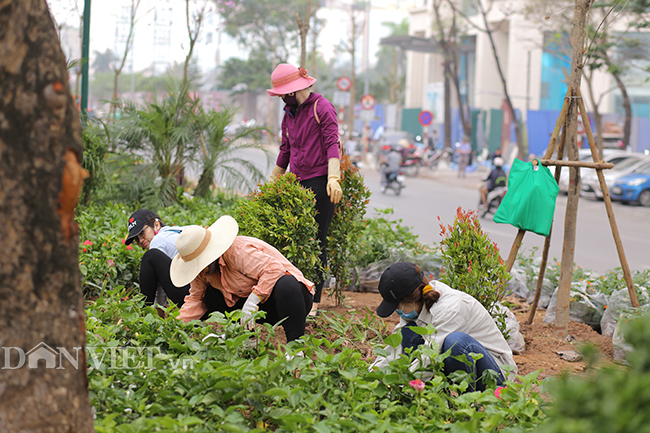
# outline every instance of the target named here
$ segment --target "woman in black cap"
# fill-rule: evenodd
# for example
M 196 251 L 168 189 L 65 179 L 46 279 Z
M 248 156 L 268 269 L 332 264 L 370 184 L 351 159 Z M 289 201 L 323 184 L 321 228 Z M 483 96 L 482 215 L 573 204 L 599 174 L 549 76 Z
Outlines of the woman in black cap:
M 132 214 L 128 220 L 127 225 L 129 232 L 124 244 L 128 245 L 134 242 L 146 251 L 142 259 L 139 277 L 140 289 L 145 298 L 145 304 L 152 305 L 155 301 L 159 304 L 164 305 L 164 299 L 159 299 L 161 289 L 167 297 L 179 307 L 183 305 L 185 296 L 189 295 L 189 285 L 177 288 L 171 281 L 169 271 L 172 259 L 178 252 L 175 245 L 176 239 L 184 228 L 175 226 L 171 227 L 165 225 L 157 214 L 147 209 L 139 209 Z
M 444 360 L 444 371 L 447 376 L 454 371 L 463 370 L 473 375 L 476 379 L 476 384 L 470 384 L 470 389 L 485 390 L 485 384 L 482 379 L 485 370 L 493 370 L 497 376 L 497 383 L 500 387 L 505 380 L 506 372 L 501 366 L 511 366 L 515 373 L 517 369 L 510 347 L 487 310 L 471 295 L 454 289 L 438 281 L 429 281 L 416 264 L 405 262 L 391 264 L 383 273 L 380 279 L 379 290 L 383 300 L 377 309 L 377 314 L 381 317 L 389 317 L 394 311 L 402 318 L 393 333 L 401 332 L 403 337 L 401 346 L 396 350 L 391 347 L 387 348 L 390 353 L 389 357 L 379 357 L 372 366 L 381 368 L 400 355 L 405 349 L 432 343 L 412 331 L 410 327 L 432 325 L 437 332 L 430 339 L 437 344 L 441 354 L 451 349 L 451 355 Z M 482 354 L 482 358 L 474 362 L 469 353 Z M 453 359 L 463 355 L 472 365 Z

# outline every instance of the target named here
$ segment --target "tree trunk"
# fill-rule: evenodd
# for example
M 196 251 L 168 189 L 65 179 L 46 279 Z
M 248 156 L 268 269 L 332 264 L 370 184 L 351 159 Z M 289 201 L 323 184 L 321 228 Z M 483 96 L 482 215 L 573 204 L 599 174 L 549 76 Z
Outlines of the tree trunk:
M 452 145 L 451 142 L 451 99 L 450 82 L 448 70 L 449 66 L 445 62 L 444 69 L 445 67 L 444 82 L 444 114 L 445 118 L 444 127 L 444 136 L 443 147 L 450 149 Z
M 480 0 L 476 3 L 482 16 L 485 27 L 485 31 L 489 39 L 493 53 L 498 72 L 503 86 L 504 96 L 512 118 L 514 122 L 515 133 L 517 142 L 518 152 L 519 159 L 526 161 L 528 156 L 525 151 L 520 125 L 513 106 L 508 90 L 507 84 L 504 73 L 502 69 L 500 60 L 493 37 L 491 29 L 487 20 L 487 14 Z
M 570 179 L 565 218 L 564 233 L 556 312 L 555 327 L 556 334 L 565 337 L 568 331 L 570 290 L 573 270 L 576 230 L 576 225 L 580 186 L 580 171 L 575 167 L 569 167 L 569 173 Z M 586 15 L 591 5 L 591 0 L 575 0 L 573 31 L 571 72 L 569 80 L 569 87 L 571 91 L 571 96 L 576 97 L 580 88 L 583 60 L 583 45 L 585 34 Z M 576 141 L 577 135 L 577 116 L 578 108 L 574 97 L 569 102 L 566 123 L 566 140 L 568 159 L 574 161 L 578 160 L 578 150 Z
M 594 121 L 596 129 L 596 133 L 595 137 L 597 149 L 599 154 L 602 159 L 603 155 L 603 133 L 602 116 L 599 110 L 599 102 L 595 99 L 593 85 L 592 87 L 591 76 L 592 70 L 589 75 L 583 69 L 583 76 L 585 79 L 587 86 L 588 93 L 592 103 L 592 108 L 594 117 Z
M 444 60 L 449 66 L 445 70 L 445 74 L 449 74 L 450 79 L 453 83 L 457 97 L 463 131 L 466 136 L 471 137 L 471 124 L 467 119 L 465 107 L 460 91 L 460 83 L 458 71 L 457 44 L 456 45 L 457 30 L 454 13 L 453 18 L 453 23 L 450 30 L 450 34 L 447 38 L 444 31 L 443 23 L 440 12 L 440 1 L 433 1 L 433 9 L 438 33 L 436 43 L 442 47 Z M 451 122 L 451 119 L 446 118 L 445 122 Z
M 623 131 L 623 142 L 626 147 L 630 145 L 631 128 L 632 116 L 632 112 L 631 103 L 625 86 L 618 73 L 612 73 L 612 77 L 613 76 L 621 92 L 622 98 L 622 102 L 625 113 L 625 121 Z
M 305 17 L 306 21 L 304 23 L 300 18 L 299 13 L 296 13 L 296 20 L 298 27 L 299 34 L 301 43 L 301 57 L 300 66 L 305 67 L 307 59 L 307 38 L 309 30 L 310 30 L 311 4 L 310 0 L 306 0 L 306 8 Z
M 0 16 L 0 79 L 3 95 L 0 99 L 0 178 L 2 202 L 0 234 L 4 247 L 0 276 L 0 372 L 0 432 L 93 432 L 93 425 L 86 373 L 83 299 L 78 264 L 78 239 L 73 218 L 85 171 L 78 165 L 82 155 L 80 119 L 70 93 L 64 56 L 45 0 L 22 0 L 13 2 L 4 2 Z M 46 359 L 36 363 L 41 354 Z

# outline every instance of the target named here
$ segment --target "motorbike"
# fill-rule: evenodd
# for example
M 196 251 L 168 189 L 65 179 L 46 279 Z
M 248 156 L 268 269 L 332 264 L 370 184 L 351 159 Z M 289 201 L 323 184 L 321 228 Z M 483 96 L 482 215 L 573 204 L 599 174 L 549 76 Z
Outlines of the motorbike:
M 404 188 L 404 180 L 405 180 L 403 172 L 399 171 L 400 172 L 393 172 L 388 174 L 388 178 L 387 182 L 382 182 L 381 187 L 381 193 L 385 194 L 388 189 L 394 190 L 395 195 L 400 195 L 402 188 Z
M 479 216 L 484 219 L 488 213 L 496 213 L 496 212 L 507 192 L 507 186 L 501 186 L 495 188 L 487 194 L 486 201 L 486 205 L 482 204 L 481 198 L 479 196 Z
M 427 149 L 424 154 L 423 159 L 423 165 L 427 166 L 429 169 L 434 170 L 438 167 L 439 163 L 444 160 L 448 165 L 451 163 L 453 156 L 453 152 L 448 148 L 444 148 L 432 150 L 428 148 Z

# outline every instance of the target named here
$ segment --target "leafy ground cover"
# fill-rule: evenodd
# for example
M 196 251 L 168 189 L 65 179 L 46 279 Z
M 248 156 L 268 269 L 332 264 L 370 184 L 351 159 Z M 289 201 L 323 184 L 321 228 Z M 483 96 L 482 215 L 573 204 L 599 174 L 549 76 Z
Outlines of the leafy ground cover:
M 85 207 L 77 217 L 81 228 L 80 263 L 84 289 L 87 294 L 87 361 L 89 384 L 98 432 L 173 431 L 452 431 L 457 432 L 554 430 L 555 419 L 570 418 L 576 413 L 559 411 L 552 403 L 568 396 L 572 389 L 589 389 L 596 373 L 606 375 L 602 387 L 592 390 L 604 405 L 607 392 L 616 393 L 626 388 L 619 405 L 629 404 L 630 389 L 638 390 L 607 368 L 595 368 L 590 356 L 574 364 L 561 359 L 557 352 L 578 350 L 583 342 L 594 342 L 605 360 L 612 360 L 612 343 L 588 325 L 572 322 L 569 332 L 574 341 L 559 340 L 553 336 L 552 325 L 543 325 L 544 311 L 539 311 L 532 325 L 524 325 L 528 304 L 520 298 L 509 297 L 505 300 L 518 317 L 528 347 L 515 358 L 521 374 L 496 396 L 494 387 L 483 393 L 464 393 L 468 377 L 445 378 L 440 369 L 440 357 L 434 349 L 422 348 L 397 361 L 384 371 L 368 371 L 369 365 L 386 344 L 399 344 L 390 333 L 396 319 L 378 319 L 374 313 L 380 295 L 370 292 L 346 292 L 342 303 L 326 296 L 323 308 L 325 313 L 309 323 L 306 338 L 286 346 L 282 328 L 258 325 L 254 332 L 244 330 L 238 325 L 239 311 L 230 316 L 215 315 L 209 323 L 185 324 L 175 319 L 177 311 L 171 308 L 162 319 L 152 307 L 145 307 L 137 291 L 137 272 L 141 251 L 123 245 L 124 223 L 131 210 L 113 203 L 104 207 Z M 407 252 L 417 258 L 425 256 L 433 265 L 436 248 L 422 246 L 397 222 L 389 221 L 389 211 L 365 220 L 362 240 L 367 243 L 363 251 L 381 261 Z M 188 202 L 186 206 L 158 209 L 166 224 L 207 224 L 232 209 L 228 203 Z M 602 276 L 578 268 L 573 282 L 586 293 L 620 294 L 620 273 L 615 270 Z M 514 279 L 529 289 L 536 273 L 534 259 L 523 257 L 517 263 Z M 587 382 L 561 379 L 550 387 L 539 379 L 560 375 L 565 370 Z M 409 370 L 412 360 L 426 355 L 433 363 L 426 369 Z M 630 367 L 645 380 L 642 355 Z M 549 266 L 547 285 L 552 287 L 557 265 Z M 635 274 L 635 283 L 647 286 L 647 274 Z M 426 372 L 435 372 L 435 377 L 420 384 Z M 616 431 L 624 431 L 628 424 L 620 420 Z

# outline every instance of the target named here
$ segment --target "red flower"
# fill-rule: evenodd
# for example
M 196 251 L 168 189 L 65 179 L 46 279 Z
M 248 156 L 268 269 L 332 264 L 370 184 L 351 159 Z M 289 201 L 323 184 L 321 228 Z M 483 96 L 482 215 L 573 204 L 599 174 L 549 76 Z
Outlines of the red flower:
M 418 392 L 420 392 L 425 389 L 425 384 L 422 380 L 418 378 L 409 382 L 409 385 L 413 388 Z
M 131 250 L 134 248 L 130 245 L 129 245 L 127 246 L 126 247 L 127 250 Z
M 94 243 L 89 240 L 85 240 L 83 243 L 83 245 L 87 246 L 94 245 L 92 244 Z

